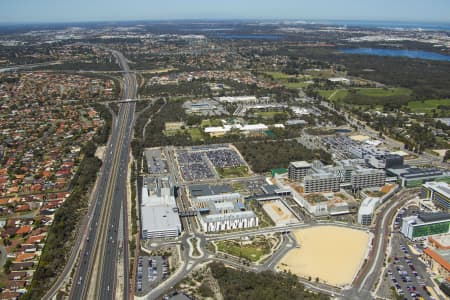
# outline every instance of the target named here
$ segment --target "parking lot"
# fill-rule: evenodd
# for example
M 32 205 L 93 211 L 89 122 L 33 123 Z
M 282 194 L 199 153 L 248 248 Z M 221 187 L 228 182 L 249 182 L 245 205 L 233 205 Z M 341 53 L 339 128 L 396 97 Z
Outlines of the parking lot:
M 220 178 L 215 168 L 226 168 L 244 166 L 248 166 L 237 151 L 228 145 L 218 144 L 220 145 L 197 146 L 186 148 L 176 150 L 176 157 L 180 172 L 185 181 L 195 181 L 213 179 L 218 179 Z
M 392 249 L 387 268 L 383 276 L 383 280 L 379 294 L 381 297 L 392 298 L 393 289 L 400 296 L 404 299 L 436 299 L 432 297 L 434 293 L 431 288 L 433 286 L 427 272 L 426 266 L 419 258 L 421 251 L 423 240 L 413 242 L 403 236 L 399 231 L 401 227 L 401 218 L 407 216 L 417 213 L 418 208 L 412 206 L 399 212 L 395 220 L 395 231 L 392 240 Z
M 221 167 L 219 168 L 230 167 L 235 167 L 240 166 L 245 164 L 241 158 L 236 152 L 236 151 L 229 149 L 224 149 L 220 150 L 215 150 L 206 152 L 206 154 L 208 158 L 215 167 Z
M 169 268 L 167 260 L 165 257 L 157 256 L 140 256 L 138 259 L 138 265 L 137 274 L 136 289 L 137 295 L 142 295 L 147 293 L 151 291 L 151 289 L 169 276 Z
M 147 164 L 147 167 L 148 173 L 153 174 L 158 174 L 167 173 L 167 163 L 166 159 L 163 158 L 162 154 L 162 150 L 159 148 L 152 148 L 150 149 L 146 149 L 144 152 Z

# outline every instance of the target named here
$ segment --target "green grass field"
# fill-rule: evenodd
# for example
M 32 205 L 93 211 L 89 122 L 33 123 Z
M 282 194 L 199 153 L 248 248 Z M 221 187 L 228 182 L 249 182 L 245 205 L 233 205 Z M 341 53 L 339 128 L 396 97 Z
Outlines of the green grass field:
M 433 109 L 437 109 L 439 105 L 441 105 L 450 106 L 450 99 L 429 99 L 431 100 L 409 102 L 408 104 L 408 108 L 410 108 L 412 112 L 417 113 L 431 113 Z
M 200 129 L 198 128 L 191 128 L 193 129 L 189 129 L 188 131 L 193 141 L 198 141 L 203 139 L 203 135 Z
M 284 86 L 288 88 L 293 89 L 304 88 L 311 84 L 304 81 L 300 81 L 302 82 L 287 82 L 283 83 Z
M 408 89 L 404 88 L 357 88 L 352 90 L 356 92 L 357 98 L 364 99 L 364 97 L 370 98 L 373 105 L 380 105 L 387 101 L 385 100 L 393 97 L 397 97 L 402 98 L 411 96 L 412 91 Z M 337 102 L 350 102 L 347 104 L 358 105 L 349 101 L 351 94 L 349 89 L 336 89 L 334 90 L 318 90 L 319 95 L 330 101 Z M 364 106 L 363 104 L 360 105 Z
M 305 77 L 301 75 L 298 76 L 294 75 L 290 75 L 280 72 L 266 72 L 265 74 L 269 75 L 275 80 L 284 85 L 286 88 L 295 89 L 307 87 L 310 84 L 305 82 L 309 80 L 309 77 L 305 78 Z M 297 82 L 289 82 L 289 79 L 295 79 L 299 81 Z
M 332 101 L 340 101 L 344 99 L 347 96 L 348 92 L 347 90 L 343 89 L 338 89 L 336 90 L 320 90 L 318 91 L 319 95 L 320 95 L 326 99 Z
M 361 95 L 375 97 L 399 96 L 407 96 L 411 95 L 412 91 L 410 89 L 404 88 L 357 88 L 357 93 Z
M 207 127 L 216 126 L 220 126 L 222 125 L 222 121 L 219 119 L 205 119 L 207 120 L 202 120 L 201 127 Z
M 249 175 L 247 166 L 238 166 L 240 167 L 224 168 L 217 168 L 217 171 L 221 178 L 227 178 L 244 177 Z
M 186 133 L 190 135 L 192 140 L 195 141 L 199 141 L 203 139 L 203 135 L 202 131 L 198 128 L 189 128 L 191 129 L 181 130 L 174 130 L 166 131 L 166 130 L 163 132 L 165 136 L 174 136 L 178 134 L 181 134 Z
M 263 242 L 252 244 L 240 245 L 240 243 L 236 241 L 218 241 L 217 244 L 218 250 L 222 252 L 227 253 L 234 256 L 244 258 L 252 262 L 258 262 L 262 256 L 268 254 L 270 251 L 270 247 L 268 243 L 266 244 Z

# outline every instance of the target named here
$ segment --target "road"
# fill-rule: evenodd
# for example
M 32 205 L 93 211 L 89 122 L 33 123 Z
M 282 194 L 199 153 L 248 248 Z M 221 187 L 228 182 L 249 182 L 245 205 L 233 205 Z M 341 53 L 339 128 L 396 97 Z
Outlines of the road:
M 425 152 L 419 154 L 405 149 L 403 143 L 392 138 L 388 136 L 384 135 L 383 141 L 389 148 L 394 149 L 398 148 L 407 153 L 414 156 L 418 156 L 418 159 L 414 160 L 406 161 L 406 163 L 415 164 L 413 163 L 428 165 L 432 165 L 436 167 L 441 168 L 447 169 L 450 164 L 443 162 L 441 157 L 435 156 Z M 369 136 L 375 139 L 379 139 L 379 133 L 368 125 L 366 122 L 357 119 L 347 112 L 343 111 L 337 111 L 329 102 L 325 101 L 320 101 L 320 105 L 321 105 L 343 116 L 346 120 L 348 124 L 356 126 L 361 134 Z M 310 102 L 314 100 L 310 98 Z
M 347 292 L 347 297 L 351 299 L 360 299 L 357 297 L 370 297 L 371 290 L 374 288 L 381 275 L 383 263 L 385 261 L 386 251 L 388 243 L 388 238 L 390 234 L 390 227 L 395 214 L 397 210 L 415 195 L 418 193 L 417 189 L 410 189 L 408 190 L 403 190 L 389 200 L 382 209 L 380 209 L 381 212 L 377 218 L 377 221 L 374 233 L 374 238 L 373 247 L 366 264 L 360 272 L 358 277 L 355 279 L 353 289 Z
M 30 64 L 20 65 L 5 67 L 7 68 L 0 68 L 0 73 L 14 71 L 26 69 L 31 69 L 37 67 L 44 66 L 57 65 L 63 63 L 60 61 L 51 61 L 53 62 L 49 62 Z
M 84 243 L 73 281 L 73 285 L 70 294 L 70 299 L 115 299 L 115 293 L 117 274 L 117 265 L 119 251 L 122 256 L 124 274 L 123 299 L 129 299 L 129 283 L 128 278 L 129 264 L 127 244 L 128 238 L 126 204 L 126 198 L 127 194 L 126 185 L 128 165 L 134 118 L 135 102 L 121 104 L 118 115 L 113 122 L 111 137 L 105 154 L 104 165 L 99 180 L 95 198 L 93 203 L 94 207 L 89 214 L 89 224 L 84 236 Z M 136 98 L 137 86 L 135 75 L 130 73 L 126 60 L 120 52 L 112 51 L 124 71 L 123 100 Z M 123 222 L 123 236 L 119 239 L 124 241 L 124 245 L 118 242 L 119 238 L 119 222 Z
M 260 272 L 266 270 L 274 270 L 277 263 L 286 253 L 296 246 L 295 240 L 287 232 L 291 230 L 315 226 L 325 226 L 329 225 L 336 226 L 353 227 L 360 230 L 361 226 L 353 226 L 332 222 L 323 222 L 325 223 L 301 224 L 266 228 L 226 234 L 208 235 L 197 232 L 184 235 L 179 242 L 183 247 L 183 262 L 180 268 L 165 282 L 153 289 L 150 293 L 143 297 L 137 297 L 137 299 L 155 299 L 168 292 L 179 282 L 187 276 L 196 266 L 213 260 L 220 261 L 235 267 L 252 271 Z M 342 291 L 337 288 L 323 284 L 315 283 L 311 283 L 306 280 L 300 279 L 310 290 L 320 292 L 344 299 L 371 299 L 371 291 L 380 277 L 386 251 L 389 233 L 389 229 L 393 218 L 398 208 L 417 194 L 417 190 L 412 189 L 402 191 L 392 198 L 381 207 L 379 213 L 374 231 L 375 235 L 373 245 L 366 264 L 360 272 L 359 276 L 355 280 L 353 287 Z M 195 257 L 189 256 L 191 246 L 187 240 L 194 236 L 200 240 L 200 245 L 204 252 L 206 242 L 225 239 L 234 239 L 252 235 L 262 234 L 276 231 L 284 233 L 284 239 L 279 249 L 275 252 L 271 258 L 261 265 L 247 267 L 231 259 L 204 255 L 200 257 Z

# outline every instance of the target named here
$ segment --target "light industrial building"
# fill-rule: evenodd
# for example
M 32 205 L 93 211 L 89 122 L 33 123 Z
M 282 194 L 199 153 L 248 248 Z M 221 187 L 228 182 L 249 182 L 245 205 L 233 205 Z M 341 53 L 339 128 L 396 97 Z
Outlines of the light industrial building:
M 411 216 L 403 218 L 402 221 L 401 233 L 407 237 L 412 240 L 419 238 L 443 234 L 448 234 L 450 226 L 450 214 L 442 212 L 438 212 L 436 213 L 422 213 L 417 216 Z
M 245 125 L 236 124 L 232 125 L 227 125 L 212 127 L 205 127 L 204 132 L 209 134 L 211 136 L 222 136 L 234 130 L 240 131 L 241 133 L 246 134 L 254 133 L 263 132 L 269 129 L 269 127 L 264 124 L 249 124 Z
M 198 211 L 198 215 L 200 223 L 204 232 L 214 232 L 238 229 L 244 228 L 257 227 L 259 223 L 259 219 L 253 211 L 246 210 L 243 197 L 238 193 L 224 193 L 226 194 L 209 195 L 196 197 L 191 200 Z
M 259 101 L 257 97 L 253 96 L 224 96 L 223 97 L 219 97 L 216 99 L 220 102 L 231 103 L 258 103 Z
M 450 212 L 450 184 L 443 182 L 428 182 L 424 184 L 423 183 L 421 196 L 424 198 L 430 199 L 436 206 L 442 209 L 447 212 Z
M 144 181 L 141 193 L 141 218 L 142 238 L 144 239 L 165 238 L 176 237 L 180 234 L 182 229 L 181 222 L 179 217 L 174 194 L 175 190 L 171 177 L 163 177 L 155 178 L 145 178 Z

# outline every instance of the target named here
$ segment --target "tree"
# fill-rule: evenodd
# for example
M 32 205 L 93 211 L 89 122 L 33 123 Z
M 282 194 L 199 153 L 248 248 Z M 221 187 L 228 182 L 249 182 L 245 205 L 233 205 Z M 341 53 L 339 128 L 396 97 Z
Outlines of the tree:
M 4 273 L 6 274 L 10 274 L 11 272 L 12 261 L 11 259 L 7 259 L 3 267 L 4 269 Z
M 448 161 L 450 158 L 450 150 L 447 150 L 444 156 L 443 161 L 444 162 Z

